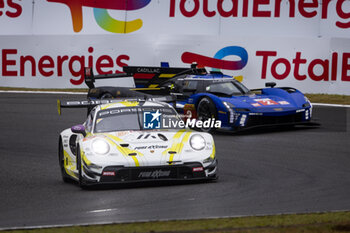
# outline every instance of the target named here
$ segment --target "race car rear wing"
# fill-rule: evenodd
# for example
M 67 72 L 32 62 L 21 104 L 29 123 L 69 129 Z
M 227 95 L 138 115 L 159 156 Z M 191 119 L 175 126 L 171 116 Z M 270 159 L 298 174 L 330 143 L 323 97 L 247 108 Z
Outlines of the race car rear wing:
M 91 89 L 95 87 L 94 82 L 99 79 L 124 78 L 127 77 L 133 77 L 136 87 L 156 87 L 161 83 L 169 79 L 180 75 L 187 74 L 203 74 L 207 71 L 203 68 L 197 68 L 197 64 L 192 64 L 190 68 L 168 67 L 168 63 L 164 66 L 159 67 L 137 66 L 123 66 L 123 73 L 111 74 L 94 75 L 93 72 L 92 67 L 85 67 L 84 72 L 84 77 L 86 85 Z M 161 64 L 164 65 L 164 63 Z
M 125 101 L 131 101 L 129 102 L 137 101 L 141 102 L 142 101 L 147 101 L 168 102 L 173 102 L 177 99 L 176 98 L 175 96 L 159 96 L 161 97 L 147 98 L 132 98 L 112 99 L 101 99 L 91 100 L 63 101 L 57 100 L 57 106 L 58 114 L 61 115 L 61 109 L 64 108 L 83 108 L 94 107 L 98 105 L 105 104 L 113 103 L 117 103 Z

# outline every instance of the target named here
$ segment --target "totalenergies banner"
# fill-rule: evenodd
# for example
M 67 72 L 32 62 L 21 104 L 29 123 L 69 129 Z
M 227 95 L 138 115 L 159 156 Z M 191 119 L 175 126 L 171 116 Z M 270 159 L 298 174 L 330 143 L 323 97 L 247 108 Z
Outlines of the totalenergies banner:
M 235 35 L 299 36 L 303 37 L 312 36 L 321 37 L 325 36 L 350 37 L 350 0 L 344 0 L 27 0 L 0 0 L 0 24 L 1 28 L 0 35 L 24 34 L 107 34 L 111 33 L 118 34 L 142 33 L 151 34 L 186 34 L 219 35 L 226 36 Z
M 76 87 L 86 87 L 83 81 L 83 67 L 88 66 L 93 67 L 95 73 L 112 73 L 121 72 L 124 65 L 159 65 L 160 61 L 167 61 L 172 66 L 188 66 L 195 61 L 201 66 L 209 67 L 208 69 L 221 70 L 226 73 L 234 76 L 243 75 L 243 82 L 250 88 L 262 87 L 266 81 L 275 81 L 280 86 L 292 86 L 306 92 L 315 93 L 338 93 L 349 94 L 350 86 L 350 51 L 350 44 L 348 39 L 329 39 L 281 38 L 262 37 L 258 40 L 254 37 L 235 37 L 235 39 L 226 39 L 216 36 L 162 36 L 131 35 L 127 37 L 122 36 L 108 35 L 102 36 L 98 35 L 92 36 L 4 36 L 0 38 L 1 48 L 1 71 L 0 86 L 55 88 Z M 115 80 L 113 84 L 125 86 L 131 85 L 130 80 Z
M 186 34 L 219 35 L 225 36 L 234 35 L 298 36 L 305 37 L 312 36 L 321 37 L 325 36 L 344 37 L 350 37 L 350 0 L 345 0 L 0 0 L 0 34 L 6 35 L 21 34 L 108 34 L 133 34 L 137 33 L 148 34 Z
M 169 62 L 171 66 L 189 66 L 193 61 L 212 70 L 220 70 L 229 75 L 243 75 L 243 83 L 252 88 L 262 87 L 266 81 L 275 81 L 280 86 L 292 86 L 309 93 L 331 93 L 350 94 L 350 0 L 181 0 L 29 0 L 0 0 L 0 57 L 1 61 L 0 74 L 0 86 L 50 88 L 84 88 L 83 77 L 83 66 L 93 66 L 95 73 L 121 72 L 124 65 L 158 65 L 163 61 Z M 109 81 L 109 84 L 127 86 L 132 85 L 131 79 Z

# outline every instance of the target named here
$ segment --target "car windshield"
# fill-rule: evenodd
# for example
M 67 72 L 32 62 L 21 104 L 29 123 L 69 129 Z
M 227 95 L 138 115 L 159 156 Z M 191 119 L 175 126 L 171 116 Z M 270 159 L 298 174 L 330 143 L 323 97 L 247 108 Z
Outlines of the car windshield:
M 219 82 L 213 83 L 209 85 L 206 87 L 206 91 L 210 93 L 220 94 L 229 95 L 229 96 L 234 95 L 242 95 L 247 94 L 250 92 L 249 89 L 239 82 L 233 81 L 229 81 L 227 82 Z
M 179 116 L 172 108 L 160 107 L 127 107 L 125 108 L 116 108 L 104 110 L 99 111 L 96 116 L 94 131 L 96 133 L 111 132 L 115 131 L 138 130 L 162 129 L 165 128 L 169 129 L 176 128 L 179 126 L 167 123 L 167 122 L 172 121 L 173 122 L 182 120 Z M 163 122 L 166 122 L 164 125 Z

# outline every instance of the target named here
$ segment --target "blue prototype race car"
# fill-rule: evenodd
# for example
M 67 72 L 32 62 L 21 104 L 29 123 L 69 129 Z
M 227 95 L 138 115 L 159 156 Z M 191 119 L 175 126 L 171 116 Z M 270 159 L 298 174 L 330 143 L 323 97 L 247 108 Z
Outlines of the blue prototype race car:
M 286 125 L 305 124 L 311 122 L 312 112 L 312 106 L 309 100 L 299 91 L 291 87 L 274 88 L 275 83 L 267 83 L 268 88 L 250 90 L 241 83 L 233 78 L 229 76 L 218 73 L 213 73 L 202 75 L 189 75 L 176 81 L 181 88 L 181 93 L 176 104 L 176 109 L 181 113 L 192 118 L 196 118 L 204 121 L 211 118 L 217 119 L 221 121 L 221 129 L 231 130 L 235 131 L 259 126 L 276 125 Z
M 176 101 L 173 105 L 179 113 L 189 118 L 193 118 L 204 121 L 208 119 L 215 119 L 221 121 L 221 130 L 237 131 L 262 126 L 311 124 L 312 110 L 312 106 L 309 100 L 299 90 L 289 87 L 276 87 L 274 82 L 266 83 L 266 88 L 250 90 L 231 76 L 225 75 L 220 72 L 213 72 L 207 73 L 205 69 L 199 69 L 192 66 L 191 69 L 179 68 L 149 67 L 125 67 L 128 72 L 123 74 L 109 75 L 93 75 L 91 68 L 87 68 L 85 80 L 90 88 L 88 95 L 89 99 L 117 98 L 135 96 L 139 97 L 142 96 L 146 97 L 164 95 L 176 95 Z M 137 88 L 113 87 L 95 87 L 93 83 L 95 79 L 124 77 L 133 75 Z M 203 130 L 210 131 L 214 131 L 216 128 L 208 128 Z

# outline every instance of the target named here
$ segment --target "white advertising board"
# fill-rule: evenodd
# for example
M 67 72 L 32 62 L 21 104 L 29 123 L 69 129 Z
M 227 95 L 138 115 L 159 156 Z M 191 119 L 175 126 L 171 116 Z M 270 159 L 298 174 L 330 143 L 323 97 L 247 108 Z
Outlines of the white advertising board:
M 125 1 L 115 0 L 30 0 L 26 1 L 18 0 L 0 0 L 4 3 L 0 10 L 0 17 L 1 35 L 25 34 L 37 35 L 50 34 L 69 34 L 73 35 L 80 34 L 140 34 L 213 35 L 235 36 L 240 35 L 309 37 L 350 37 L 350 1 L 346 0 L 161 0 L 129 0 Z
M 32 34 L 33 22 L 33 2 L 28 0 L 24 1 L 18 0 L 0 0 L 0 35 L 28 35 Z
M 349 94 L 350 86 L 350 39 L 331 39 L 321 38 L 317 39 L 299 38 L 277 38 L 263 37 L 258 40 L 254 37 L 237 37 L 231 39 L 215 36 L 182 36 L 174 37 L 166 35 L 162 36 L 130 35 L 129 37 L 109 35 L 54 36 L 7 36 L 0 37 L 0 42 L 2 46 L 1 53 L 0 86 L 32 87 L 47 88 L 83 88 L 83 66 L 92 66 L 95 73 L 117 72 L 122 70 L 122 66 L 127 65 L 158 66 L 161 61 L 167 61 L 172 66 L 188 66 L 191 62 L 195 61 L 204 66 L 210 66 L 218 68 L 224 67 L 223 72 L 235 76 L 244 75 L 243 83 L 252 88 L 262 87 L 266 81 L 275 81 L 280 86 L 291 86 L 310 93 L 334 93 Z M 118 80 L 114 81 L 114 85 L 131 86 L 130 80 Z M 218 59 L 219 50 L 223 55 Z M 226 62 L 221 64 L 218 60 Z
M 0 0 L 0 57 L 1 61 L 0 74 L 0 86 L 15 87 L 66 88 L 85 87 L 82 78 L 82 67 L 93 66 L 95 73 L 113 72 L 120 71 L 124 65 L 145 65 L 158 66 L 161 61 L 168 61 L 173 66 L 185 66 L 194 61 L 204 66 L 217 68 L 228 74 L 245 76 L 243 82 L 250 88 L 262 87 L 266 81 L 276 81 L 279 86 L 292 86 L 309 93 L 337 93 L 350 95 L 350 58 L 350 1 L 346 0 L 129 0 L 125 1 L 109 0 Z M 127 86 L 132 85 L 130 79 L 118 80 L 118 85 Z

